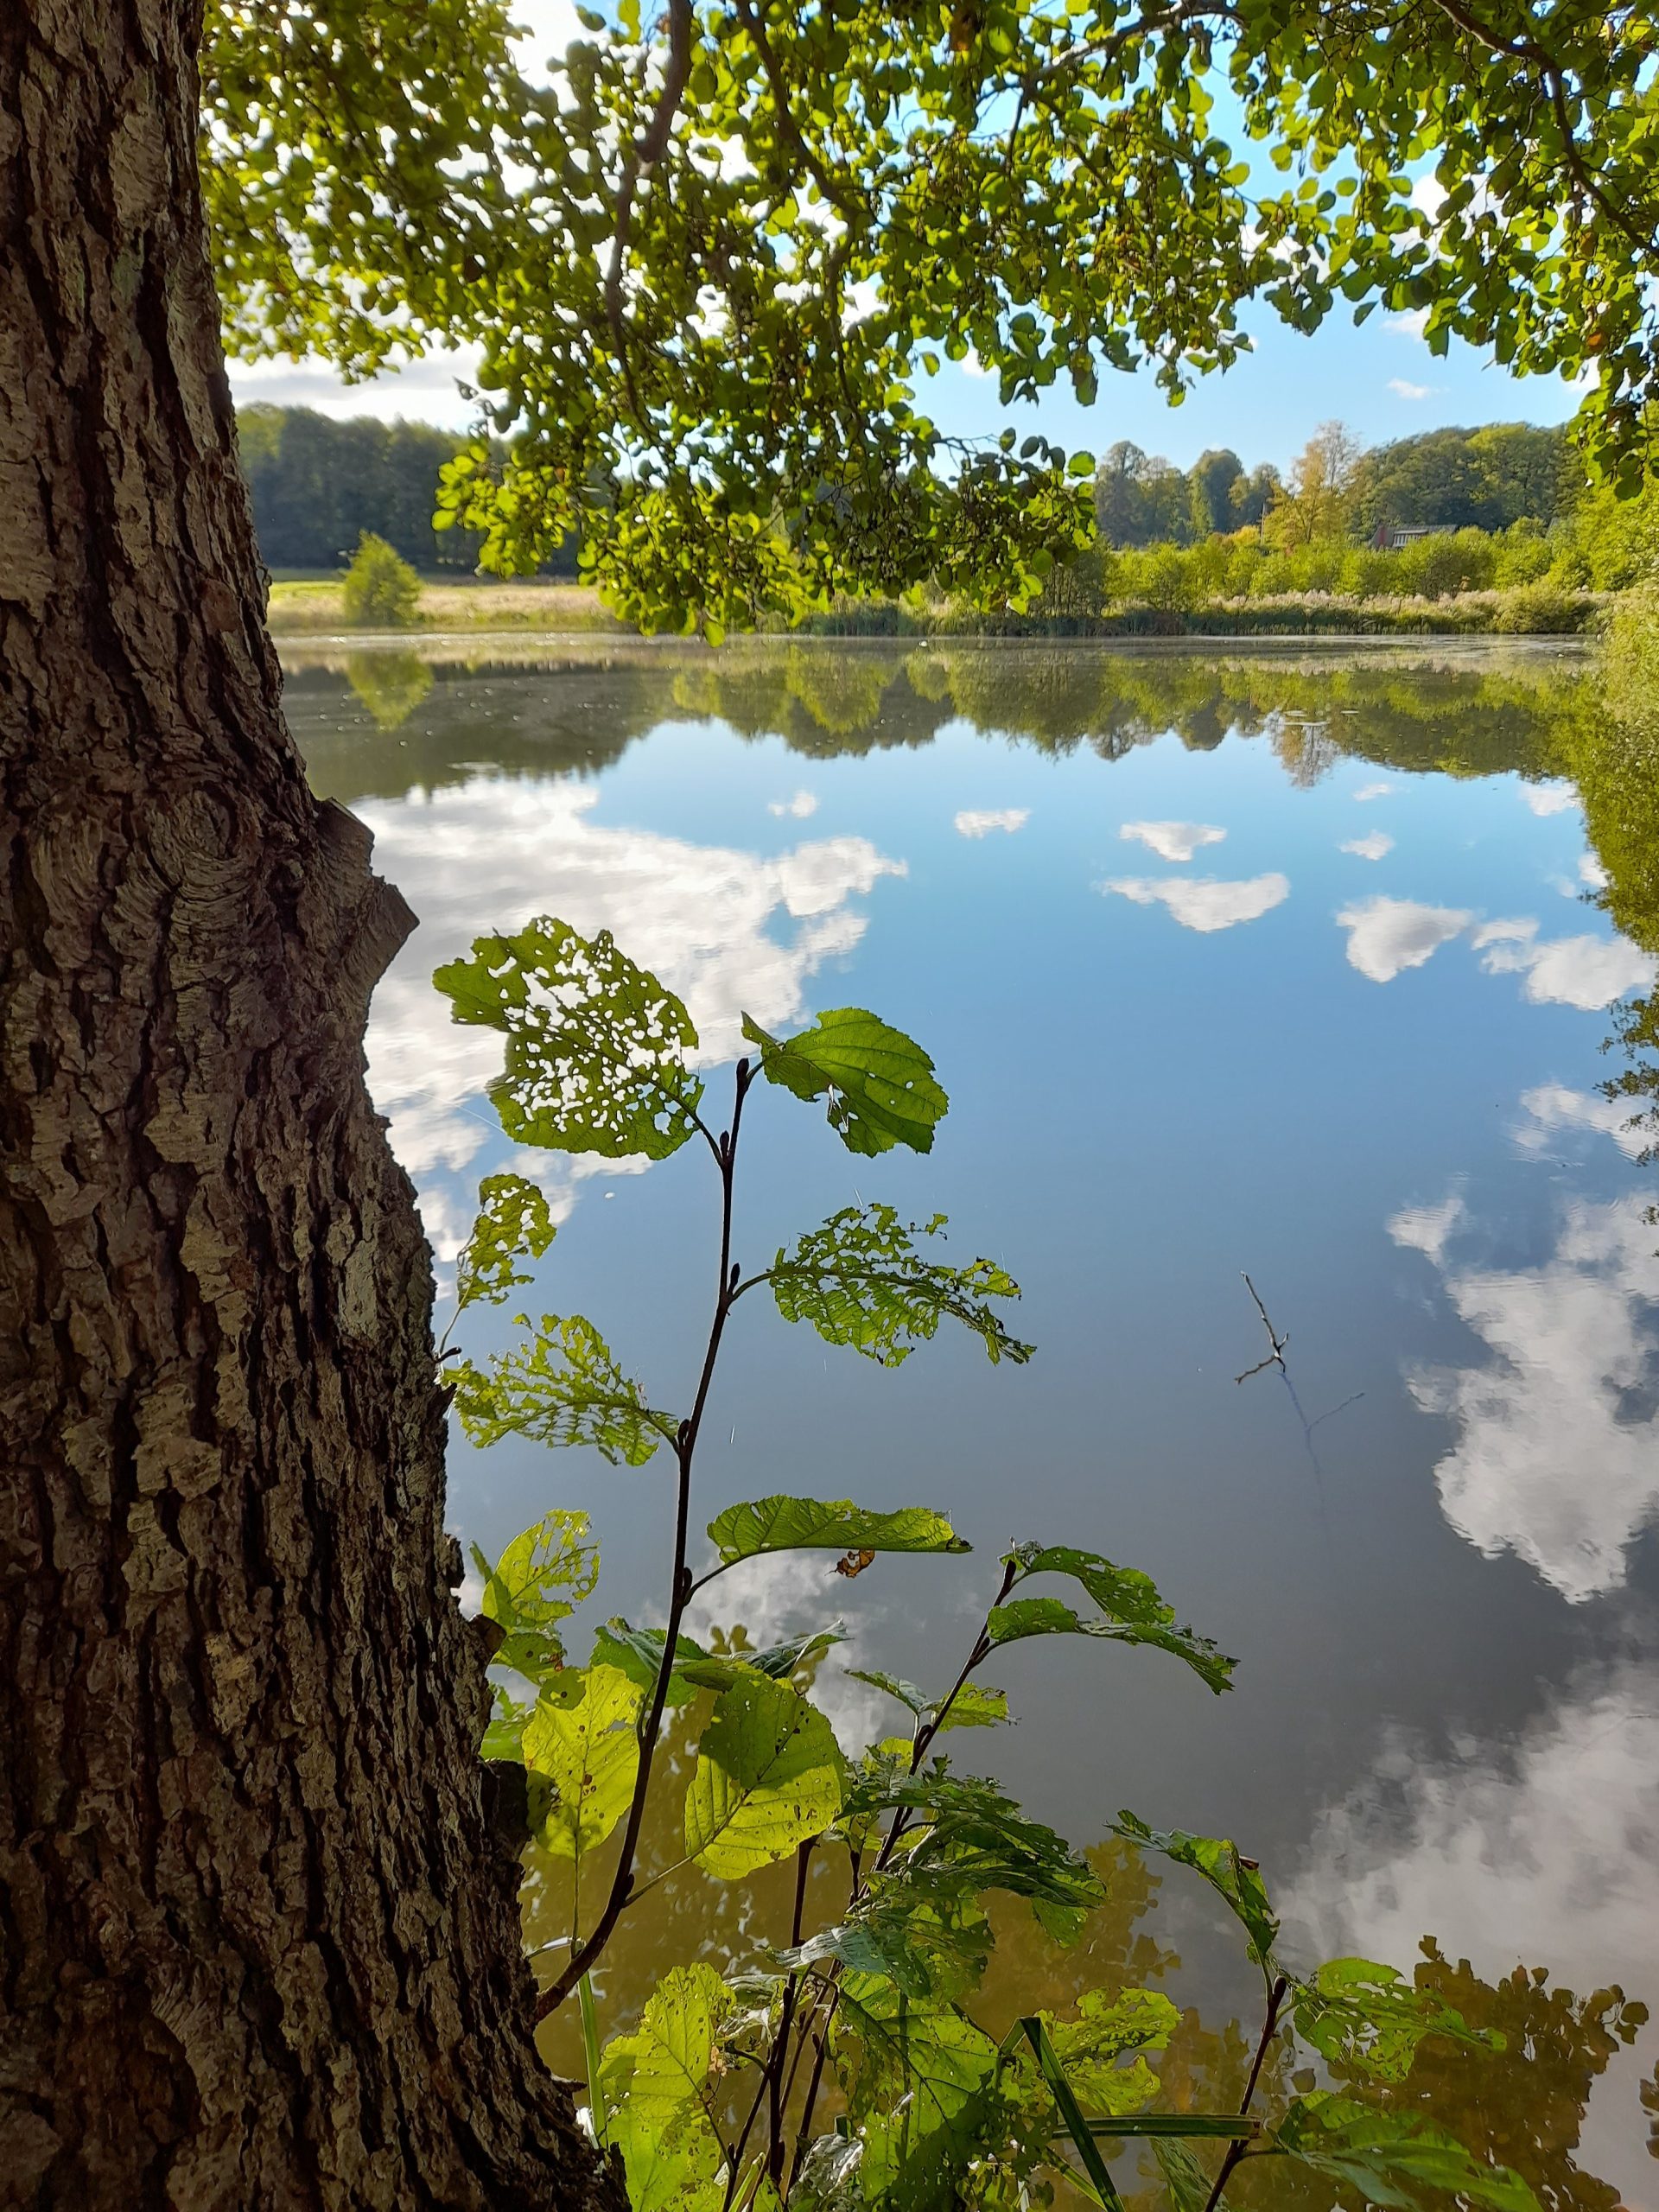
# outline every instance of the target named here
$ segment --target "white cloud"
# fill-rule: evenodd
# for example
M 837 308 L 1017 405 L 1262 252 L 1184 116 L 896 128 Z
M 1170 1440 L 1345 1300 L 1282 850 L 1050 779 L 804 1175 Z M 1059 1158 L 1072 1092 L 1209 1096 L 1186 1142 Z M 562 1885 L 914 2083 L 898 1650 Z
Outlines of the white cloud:
M 1545 817 L 1573 809 L 1581 803 L 1575 785 L 1570 782 L 1552 781 L 1541 783 L 1522 783 L 1519 791 L 1524 803 L 1535 816 Z
M 1597 856 L 1589 852 L 1580 856 L 1579 866 L 1580 881 L 1586 887 L 1595 891 L 1606 887 L 1610 880 L 1608 872 Z
M 963 372 L 971 377 L 981 378 L 990 378 L 998 373 L 996 370 L 984 363 L 976 351 L 970 348 L 959 364 Z
M 954 829 L 962 836 L 971 839 L 980 839 L 995 831 L 1012 833 L 1021 829 L 1029 818 L 1029 809 L 1009 808 L 1000 810 L 961 810 L 954 816 Z
M 1630 992 L 1649 988 L 1655 978 L 1656 961 L 1623 938 L 1603 938 L 1585 935 L 1538 942 L 1538 921 L 1529 918 L 1491 923 L 1477 931 L 1473 942 L 1483 953 L 1483 965 L 1490 974 L 1516 973 L 1525 976 L 1524 995 L 1532 1003 L 1560 1003 L 1587 1010 L 1603 1007 Z
M 1144 821 L 1124 823 L 1118 833 L 1122 840 L 1140 842 L 1166 861 L 1184 863 L 1190 861 L 1199 849 L 1223 842 L 1227 835 L 1226 830 L 1211 825 L 1172 821 Z
M 1384 318 L 1383 327 L 1393 333 L 1421 340 L 1425 336 L 1428 311 L 1425 308 L 1400 312 Z
M 1372 861 L 1379 861 L 1394 849 L 1395 840 L 1386 833 L 1376 831 L 1357 839 L 1344 842 L 1338 849 L 1344 852 Z
M 527 79 L 545 82 L 548 63 L 560 59 L 580 28 L 573 0 L 512 0 L 511 14 L 518 46 L 518 65 Z
M 461 431 L 473 428 L 476 407 L 462 398 L 457 380 L 474 380 L 481 356 L 476 346 L 435 349 L 420 359 L 385 370 L 364 382 L 347 385 L 330 365 L 310 357 L 297 362 L 283 359 L 228 365 L 232 396 L 238 407 L 260 400 L 283 406 L 305 406 L 337 419 L 366 416 L 389 422 L 402 418 Z
M 754 1647 L 763 1648 L 821 1628 L 837 1613 L 846 1618 L 847 1637 L 822 1659 L 813 1684 L 812 1702 L 827 1714 L 843 1751 L 855 1758 L 871 1740 L 893 1731 L 900 1710 L 873 1687 L 850 1679 L 849 1667 L 878 1663 L 861 1651 L 868 1624 L 869 1602 L 861 1603 L 858 1586 L 835 1575 L 835 1554 L 825 1552 L 767 1554 L 740 1563 L 695 1599 L 686 1611 L 687 1633 L 705 1641 L 712 1630 L 743 1626 Z
M 394 1148 L 419 1185 L 429 1226 L 443 1199 L 429 1179 L 463 1168 L 497 1129 L 494 1115 L 480 1094 L 500 1065 L 501 1039 L 493 1031 L 454 1025 L 429 979 L 435 964 L 466 952 L 474 935 L 555 912 L 587 933 L 608 926 L 623 949 L 683 998 L 700 1032 L 699 1064 L 715 1065 L 738 1051 L 741 1011 L 772 1028 L 799 1014 L 808 977 L 860 942 L 866 918 L 849 903 L 906 868 L 859 836 L 815 840 L 770 858 L 593 821 L 596 786 L 480 776 L 457 789 L 396 802 L 365 801 L 356 810 L 376 835 L 376 867 L 400 886 L 423 924 L 374 994 L 368 1034 L 371 1090 L 391 1121 Z
M 768 803 L 768 810 L 772 816 L 804 819 L 809 817 L 816 811 L 819 803 L 816 796 L 804 789 L 799 789 L 790 800 Z
M 1554 1253 L 1541 1264 L 1515 1271 L 1450 1267 L 1437 1255 L 1450 1305 L 1492 1355 L 1484 1366 L 1421 1370 L 1408 1379 L 1419 1405 L 1452 1421 L 1458 1440 L 1435 1471 L 1442 1507 L 1451 1525 L 1488 1557 L 1512 1550 L 1571 1602 L 1582 1602 L 1623 1584 L 1627 1546 L 1659 1510 L 1659 1414 L 1643 1408 L 1656 1348 L 1652 1307 L 1659 1297 L 1659 1262 L 1640 1196 L 1604 1205 L 1577 1200 L 1567 1209 Z
M 1438 387 L 1417 384 L 1401 378 L 1394 378 L 1388 380 L 1388 389 L 1397 397 L 1408 402 L 1421 402 L 1432 396 Z
M 1206 934 L 1259 918 L 1283 901 L 1291 888 L 1287 876 L 1275 873 L 1245 880 L 1228 881 L 1211 878 L 1123 879 L 1109 880 L 1099 887 L 1103 892 L 1116 893 L 1141 905 L 1161 903 L 1181 925 Z
M 1652 1132 L 1633 1122 L 1631 1105 L 1627 1102 L 1600 1097 L 1557 1084 L 1536 1086 L 1522 1094 L 1520 1105 L 1529 1118 L 1516 1130 L 1516 1142 L 1521 1149 L 1534 1153 L 1544 1150 L 1549 1132 L 1560 1129 L 1583 1129 L 1609 1136 L 1629 1158 L 1637 1159 L 1653 1141 Z
M 1582 1996 L 1615 1984 L 1650 2004 L 1659 1990 L 1659 1915 L 1653 1910 L 1652 1868 L 1659 1851 L 1659 1719 L 1651 1672 L 1630 1667 L 1575 1686 L 1503 1746 L 1461 1741 L 1445 1752 L 1400 1732 L 1389 1735 L 1370 1777 L 1315 1821 L 1302 1866 L 1285 1890 L 1281 1904 L 1311 1957 L 1361 1955 L 1411 1971 L 1425 1935 L 1433 1935 L 1450 1960 L 1468 1959 L 1482 1978 L 1496 1982 L 1519 1966 L 1548 1967 L 1552 1981 Z M 1577 2157 L 1581 2168 L 1611 2183 L 1624 2205 L 1652 2204 L 1651 2168 L 1637 2113 L 1637 2085 L 1654 2055 L 1640 2046 L 1617 2052 L 1592 2095 Z
M 1431 218 L 1437 215 L 1446 197 L 1446 189 L 1433 173 L 1427 173 L 1414 181 L 1409 197 L 1411 205 Z
M 1406 1209 L 1387 1223 L 1388 1234 L 1397 1245 L 1421 1252 L 1438 1263 L 1449 1238 L 1464 1220 L 1465 1211 L 1462 1196 L 1453 1193 L 1438 1205 Z
M 1379 896 L 1339 911 L 1335 919 L 1350 932 L 1347 956 L 1350 964 L 1375 982 L 1390 982 L 1404 969 L 1422 966 L 1440 945 L 1459 935 L 1473 918 L 1469 912 Z
M 1391 793 L 1393 787 L 1387 780 L 1376 780 L 1369 783 L 1357 789 L 1352 795 L 1356 801 L 1361 803 L 1371 802 Z

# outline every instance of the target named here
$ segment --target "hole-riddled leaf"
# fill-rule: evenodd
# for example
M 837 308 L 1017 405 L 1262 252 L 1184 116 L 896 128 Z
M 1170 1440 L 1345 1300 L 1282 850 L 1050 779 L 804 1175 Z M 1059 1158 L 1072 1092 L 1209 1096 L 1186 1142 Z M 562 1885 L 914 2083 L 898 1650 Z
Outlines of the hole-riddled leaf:
M 817 1230 L 800 1237 L 792 1253 L 780 1250 L 767 1274 L 779 1313 L 789 1322 L 806 1321 L 829 1343 L 849 1346 L 887 1367 L 899 1365 L 918 1342 L 933 1338 L 942 1318 L 951 1318 L 980 1337 L 993 1363 L 1005 1357 L 1020 1364 L 1029 1359 L 1033 1348 L 1012 1336 L 989 1301 L 1020 1297 L 1020 1287 L 1002 1268 L 982 1257 L 959 1268 L 925 1258 L 914 1240 L 943 1234 L 946 1217 L 907 1224 L 887 1204 L 875 1203 L 842 1209 Z
M 537 1185 L 517 1174 L 503 1173 L 485 1178 L 480 1185 L 478 1217 L 457 1262 L 457 1304 L 461 1310 L 478 1301 L 502 1303 L 512 1288 L 533 1279 L 516 1269 L 514 1263 L 522 1254 L 538 1259 L 548 1248 L 556 1232 L 544 1194 Z
M 622 1374 L 607 1347 L 589 1322 L 581 1317 L 543 1316 L 532 1337 L 505 1353 L 492 1355 L 488 1374 L 467 1363 L 457 1371 L 454 1406 L 470 1440 L 482 1446 L 516 1433 L 552 1446 L 590 1444 L 613 1465 L 644 1465 L 664 1440 L 673 1440 L 678 1427 L 671 1417 L 646 1407 L 638 1385 Z
M 1163 2050 L 1180 2021 L 1179 2009 L 1160 1991 L 1129 1987 L 1109 1998 L 1103 1990 L 1086 1990 L 1078 1999 L 1075 2019 L 1060 2019 L 1045 2012 L 1041 2017 L 1068 2079 L 1080 2100 L 1105 2114 L 1119 2116 L 1139 2111 L 1156 2092 L 1158 2081 L 1140 2054 Z
M 588 941 L 565 923 L 543 916 L 512 936 L 488 935 L 475 939 L 472 956 L 437 969 L 434 982 L 451 999 L 454 1020 L 497 1028 L 507 1036 L 504 1072 L 489 1086 L 504 1128 L 516 1141 L 558 1150 L 664 1159 L 693 1135 L 702 1088 L 685 1058 L 699 1039 L 682 1002 L 619 950 L 607 930 Z
M 1080 1617 L 1072 1608 L 1052 1598 L 1015 1598 L 992 1611 L 988 1628 L 993 1643 L 1000 1644 L 1040 1634 L 1079 1633 L 1165 1649 L 1185 1661 L 1214 1692 L 1228 1688 L 1235 1662 L 1220 1652 L 1213 1642 L 1176 1623 L 1176 1617 L 1149 1578 L 1137 1570 L 1122 1568 L 1099 1554 L 1068 1547 L 1046 1547 L 1033 1543 L 1021 1546 L 1003 1556 L 1020 1568 L 1019 1580 L 1045 1572 L 1065 1574 L 1077 1581 L 1102 1609 L 1099 1618 Z
M 964 1553 L 971 1549 L 943 1515 L 929 1508 L 906 1507 L 884 1510 L 860 1507 L 849 1500 L 820 1501 L 781 1494 L 728 1507 L 707 1528 L 724 1565 L 753 1557 L 795 1549 L 856 1550 L 901 1553 Z
M 543 1695 L 524 1727 L 522 1742 L 525 1767 L 549 1780 L 556 1794 L 537 1835 L 552 1853 L 578 1860 L 610 1834 L 631 1802 L 640 1751 L 635 1726 L 642 1700 L 639 1687 L 617 1670 L 599 1665 L 583 1672 L 581 1695 L 575 1701 Z
M 556 1627 L 595 1587 L 599 1569 L 598 1546 L 589 1540 L 589 1522 L 585 1513 L 555 1510 L 512 1541 L 493 1568 L 476 1546 L 472 1548 L 474 1562 L 484 1580 L 481 1613 L 499 1623 L 505 1632 L 493 1661 L 536 1680 L 562 1667 L 564 1649 Z
M 932 1060 L 912 1039 L 861 1008 L 823 1011 L 810 1027 L 785 1040 L 775 1039 L 745 1015 L 743 1036 L 760 1049 L 761 1069 L 767 1078 L 805 1101 L 828 1096 L 828 1119 L 850 1151 L 873 1156 L 902 1144 L 924 1154 L 931 1148 L 935 1127 L 949 1108 L 947 1096 L 934 1078 Z
M 1407 2114 L 1385 2111 L 1326 2092 L 1296 2100 L 1272 2134 L 1274 2147 L 1328 2178 L 1353 2187 L 1368 2204 L 1395 2212 L 1420 2212 L 1423 2188 L 1436 2190 L 1491 2212 L 1539 2212 L 1537 2199 L 1526 2182 L 1512 2170 L 1480 2162 L 1449 2133 Z
M 831 1824 L 843 1802 L 843 1763 L 829 1721 L 785 1682 L 747 1670 L 720 1699 L 699 1743 L 697 1764 L 684 1803 L 685 1852 L 719 1879 L 738 1879 L 785 1855 Z
M 1294 1986 L 1292 2011 L 1298 2034 L 1328 2061 L 1379 2081 L 1399 2082 L 1408 2073 L 1418 2046 L 1426 2036 L 1435 2035 L 1478 2047 L 1503 2049 L 1503 2037 L 1473 2028 L 1432 1988 L 1414 1986 L 1391 1967 L 1357 1958 L 1343 1958 L 1322 1964 L 1307 1982 Z
M 613 2038 L 605 2050 L 599 2074 L 610 2120 L 608 2134 L 623 2155 L 632 2212 L 716 2212 L 725 2191 L 715 2184 L 724 2158 L 709 2110 L 709 2082 L 719 2028 L 734 2009 L 734 1998 L 719 1975 L 705 1963 L 671 1969 L 647 2000 L 637 2031 Z
M 983 2139 L 982 2101 L 994 2080 L 997 2053 L 992 2039 L 957 2010 L 933 2000 L 912 2000 L 888 1980 L 851 1972 L 843 1974 L 831 2040 L 843 2088 L 865 2148 L 860 2176 L 865 2202 L 927 2207 L 959 2201 L 950 2180 L 967 2168 Z
M 1265 1969 L 1270 1966 L 1273 1948 L 1280 1926 L 1270 1908 L 1265 1888 L 1255 1863 L 1243 1858 L 1231 1840 L 1203 1837 L 1179 1831 L 1154 1831 L 1131 1812 L 1121 1811 L 1114 1826 L 1116 1833 L 1145 1849 L 1154 1850 L 1193 1870 L 1222 1896 L 1246 1930 L 1252 1958 Z
M 843 1623 L 837 1622 L 776 1646 L 713 1654 L 683 1634 L 677 1639 L 675 1667 L 670 1677 L 666 1702 L 677 1705 L 688 1701 L 698 1689 L 728 1690 L 750 1670 L 784 1681 L 845 1637 Z M 618 1667 L 647 1691 L 655 1686 L 665 1642 L 664 1630 L 634 1627 L 614 1617 L 596 1632 L 593 1656 L 597 1661 Z

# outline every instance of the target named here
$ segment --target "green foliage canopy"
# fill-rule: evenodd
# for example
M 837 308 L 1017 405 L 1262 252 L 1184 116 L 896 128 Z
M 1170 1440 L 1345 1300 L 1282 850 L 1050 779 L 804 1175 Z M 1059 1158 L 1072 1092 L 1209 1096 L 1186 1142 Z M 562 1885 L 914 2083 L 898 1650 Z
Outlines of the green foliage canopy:
M 234 347 L 315 347 L 364 369 L 405 340 L 476 338 L 490 423 L 517 442 L 502 465 L 483 447 L 452 471 L 445 512 L 481 532 L 493 566 L 531 568 L 573 530 L 594 580 L 645 626 L 721 626 L 769 604 L 801 611 L 840 589 L 902 590 L 928 577 L 966 598 L 1027 603 L 1056 556 L 1087 540 L 1089 461 L 1033 439 L 965 447 L 944 436 L 918 397 L 943 359 L 978 356 L 1008 405 L 1065 378 L 1088 401 L 1103 368 L 1151 363 L 1169 392 L 1238 357 L 1252 302 L 1309 329 L 1338 302 L 1423 312 L 1431 347 L 1460 335 L 1524 372 L 1600 372 L 1587 416 L 1591 439 L 1633 476 L 1659 361 L 1653 22 L 1633 0 L 1588 11 L 1576 0 L 1438 0 L 1404 16 L 1379 0 L 922 1 L 822 0 L 775 11 L 761 0 L 671 0 L 654 22 L 632 0 L 588 14 L 551 86 L 531 86 L 513 67 L 502 0 L 310 0 L 276 10 L 221 0 L 210 22 L 204 82 L 210 207 Z

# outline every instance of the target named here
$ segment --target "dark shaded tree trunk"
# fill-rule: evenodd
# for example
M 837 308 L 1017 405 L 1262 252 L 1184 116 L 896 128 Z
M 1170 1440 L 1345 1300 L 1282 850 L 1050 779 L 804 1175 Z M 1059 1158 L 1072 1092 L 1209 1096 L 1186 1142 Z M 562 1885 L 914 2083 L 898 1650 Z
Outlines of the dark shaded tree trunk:
M 429 1263 L 411 1197 L 365 1092 L 362 1040 L 370 989 L 411 925 L 403 901 L 370 874 L 367 833 L 310 795 L 283 725 L 221 358 L 195 178 L 197 0 L 3 0 L 0 6 L 0 2203 L 130 2212 L 149 2208 L 618 2207 L 621 2199 L 535 2053 L 512 1849 L 490 1837 L 475 1748 L 486 1706 L 482 1655 L 452 1598 L 460 1558 L 443 1530 L 443 1408 L 432 1378 Z

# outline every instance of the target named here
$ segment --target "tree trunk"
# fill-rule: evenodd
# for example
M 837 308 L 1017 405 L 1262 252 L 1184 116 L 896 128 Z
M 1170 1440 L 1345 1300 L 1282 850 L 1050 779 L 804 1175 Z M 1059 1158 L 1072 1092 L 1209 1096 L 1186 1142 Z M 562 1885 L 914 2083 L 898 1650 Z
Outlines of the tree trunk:
M 310 794 L 283 723 L 204 246 L 195 163 L 197 0 L 0 0 L 0 2203 L 130 2212 L 146 2208 L 619 2208 L 622 2198 L 535 2052 L 512 1846 L 491 1836 L 475 1748 L 486 1707 L 483 1655 L 454 1602 L 460 1554 L 443 1529 L 443 1403 L 433 1381 L 429 1265 L 411 1194 L 365 1095 L 362 1044 L 370 990 L 412 924 L 402 900 L 369 873 L 367 833 Z

